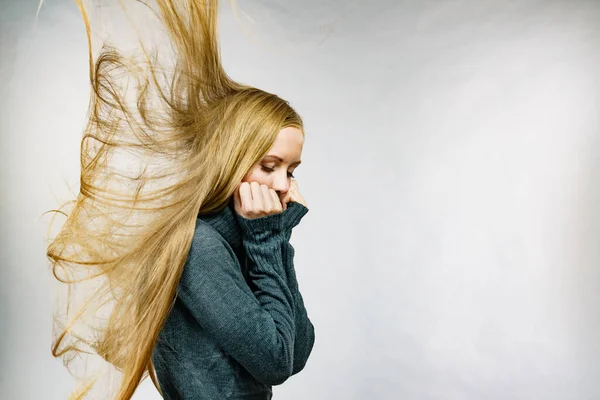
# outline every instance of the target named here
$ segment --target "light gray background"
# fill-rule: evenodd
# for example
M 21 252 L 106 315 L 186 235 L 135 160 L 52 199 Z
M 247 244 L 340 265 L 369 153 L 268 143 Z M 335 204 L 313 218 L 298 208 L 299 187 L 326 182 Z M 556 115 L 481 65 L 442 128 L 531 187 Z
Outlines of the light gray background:
M 240 1 L 239 5 L 257 24 L 242 16 L 236 21 L 229 6 L 222 8 L 221 38 L 225 67 L 233 78 L 276 93 L 289 100 L 306 120 L 307 142 L 297 178 L 311 210 L 294 233 L 297 272 L 307 307 L 316 327 L 316 344 L 305 370 L 274 390 L 276 399 L 597 400 L 600 394 L 600 2 L 596 0 L 296 1 Z M 37 0 L 1 1 L 0 110 L 2 196 L 1 211 L 0 397 L 4 399 L 65 399 L 73 385 L 70 376 L 50 354 L 53 287 L 45 257 L 45 234 L 49 218 L 40 215 L 70 198 L 69 189 L 77 191 L 79 142 L 88 104 L 87 49 L 82 22 L 73 1 L 48 0 L 35 26 Z M 150 381 L 145 381 L 134 399 L 159 399 Z

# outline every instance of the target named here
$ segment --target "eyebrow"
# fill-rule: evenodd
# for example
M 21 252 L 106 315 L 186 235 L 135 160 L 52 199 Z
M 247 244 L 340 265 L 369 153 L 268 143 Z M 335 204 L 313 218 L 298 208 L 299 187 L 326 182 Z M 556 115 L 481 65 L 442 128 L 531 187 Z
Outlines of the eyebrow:
M 264 157 L 265 159 L 268 158 L 274 159 L 280 162 L 283 162 L 284 160 L 278 156 L 274 155 L 268 155 Z M 290 164 L 292 166 L 296 165 L 296 166 L 301 164 L 301 159 Z

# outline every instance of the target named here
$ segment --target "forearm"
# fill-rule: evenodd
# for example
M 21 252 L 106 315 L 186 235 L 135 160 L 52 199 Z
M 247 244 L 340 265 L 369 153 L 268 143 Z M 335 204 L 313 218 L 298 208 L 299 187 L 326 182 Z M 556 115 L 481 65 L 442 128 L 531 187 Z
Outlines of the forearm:
M 289 242 L 289 235 L 283 245 L 282 254 L 286 269 L 286 277 L 288 286 L 293 296 L 293 303 L 295 327 L 294 357 L 292 374 L 296 374 L 303 369 L 312 350 L 315 338 L 314 327 L 308 316 L 301 293 L 300 293 L 297 280 L 293 261 L 294 255 L 294 248 Z

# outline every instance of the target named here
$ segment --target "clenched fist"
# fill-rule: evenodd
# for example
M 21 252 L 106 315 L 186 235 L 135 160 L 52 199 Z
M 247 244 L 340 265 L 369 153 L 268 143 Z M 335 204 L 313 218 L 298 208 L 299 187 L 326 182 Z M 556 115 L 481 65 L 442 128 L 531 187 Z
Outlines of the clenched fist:
M 283 212 L 282 204 L 276 191 L 265 185 L 261 185 L 256 182 L 242 182 L 238 188 L 234 193 L 234 209 L 239 215 L 247 219 L 253 219 Z
M 298 185 L 296 180 L 292 179 L 290 184 L 290 188 L 282 200 L 283 206 L 283 210 L 287 210 L 287 204 L 290 202 L 296 202 L 301 204 L 308 209 L 306 202 L 304 198 L 300 193 Z

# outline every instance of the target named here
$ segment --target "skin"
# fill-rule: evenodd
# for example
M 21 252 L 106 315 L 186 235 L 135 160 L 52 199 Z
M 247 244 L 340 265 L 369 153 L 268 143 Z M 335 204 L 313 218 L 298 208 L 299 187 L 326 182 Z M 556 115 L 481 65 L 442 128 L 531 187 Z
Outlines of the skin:
M 249 171 L 240 184 L 234 194 L 234 208 L 239 215 L 249 219 L 257 218 L 285 211 L 289 202 L 298 202 L 307 207 L 306 202 L 299 190 L 297 182 L 293 178 L 293 173 L 300 163 L 304 140 L 304 135 L 298 128 L 288 127 L 280 131 L 272 147 L 262 159 Z

